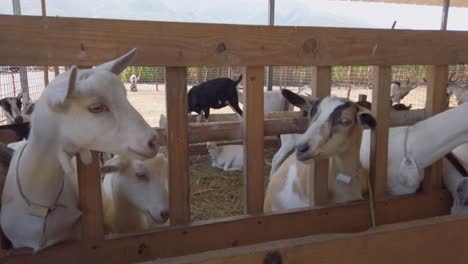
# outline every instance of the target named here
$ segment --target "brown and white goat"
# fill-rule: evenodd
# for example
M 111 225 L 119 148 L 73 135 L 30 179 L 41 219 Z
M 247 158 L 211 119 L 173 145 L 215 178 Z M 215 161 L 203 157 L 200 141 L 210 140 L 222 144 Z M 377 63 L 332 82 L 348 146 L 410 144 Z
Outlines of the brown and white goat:
M 287 159 L 271 177 L 267 189 L 264 204 L 264 211 L 274 211 L 314 206 L 313 202 L 309 204 L 309 177 L 314 159 L 323 158 L 332 158 L 334 163 L 334 172 L 329 175 L 314 175 L 314 177 L 328 177 L 328 181 L 330 200 L 340 202 L 362 199 L 362 193 L 368 184 L 362 172 L 359 156 L 363 127 L 376 127 L 376 120 L 368 110 L 346 99 L 332 96 L 321 99 L 311 99 L 297 95 L 286 89 L 282 91 L 283 95 L 289 102 L 307 112 L 310 123 L 306 132 L 300 137 L 296 146 L 296 152 L 290 155 Z

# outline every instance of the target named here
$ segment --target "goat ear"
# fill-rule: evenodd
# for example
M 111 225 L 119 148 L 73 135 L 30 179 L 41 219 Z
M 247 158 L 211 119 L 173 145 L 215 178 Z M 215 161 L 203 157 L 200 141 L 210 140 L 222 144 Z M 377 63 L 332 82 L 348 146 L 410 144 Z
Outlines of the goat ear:
M 66 87 L 61 89 L 57 89 L 57 90 L 50 99 L 49 104 L 54 108 L 60 107 L 63 106 L 67 99 L 69 99 L 74 92 L 76 87 L 77 73 L 78 69 L 76 65 L 73 65 L 70 69 L 66 74 L 68 79 Z
M 115 155 L 115 156 L 105 162 L 104 163 L 100 168 L 100 172 L 104 174 L 109 173 L 116 172 L 120 170 L 122 166 L 121 165 L 121 160 L 119 155 Z
M 18 100 L 21 100 L 23 96 L 23 92 L 21 90 L 16 97 Z
M 309 112 L 311 108 L 311 105 L 308 99 L 307 98 L 297 94 L 287 89 L 282 89 L 281 92 L 283 96 L 289 102 L 295 106 L 300 108 L 300 109 L 304 111 Z
M 119 75 L 126 67 L 130 65 L 137 53 L 137 49 L 135 48 L 131 50 L 131 51 L 124 55 L 116 59 L 102 64 L 96 67 L 95 69 L 100 70 L 106 70 L 115 74 L 115 75 Z
M 359 109 L 357 115 L 357 120 L 360 125 L 364 127 L 367 127 L 373 129 L 376 127 L 377 123 L 375 118 L 372 113 L 368 110 L 360 106 L 358 106 Z

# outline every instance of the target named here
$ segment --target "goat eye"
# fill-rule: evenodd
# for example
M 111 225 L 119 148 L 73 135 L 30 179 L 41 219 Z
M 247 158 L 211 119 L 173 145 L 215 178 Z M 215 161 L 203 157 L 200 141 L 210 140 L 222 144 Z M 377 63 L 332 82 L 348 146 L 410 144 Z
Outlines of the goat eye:
M 344 126 L 349 126 L 351 124 L 351 120 L 350 120 L 347 118 L 343 118 L 341 119 L 340 120 L 340 124 Z
M 99 103 L 95 103 L 88 106 L 88 111 L 92 113 L 98 113 L 105 112 L 109 111 L 108 107 L 106 105 Z
M 145 173 L 136 173 L 135 175 L 139 181 L 146 182 L 150 181 L 149 180 L 149 179 Z

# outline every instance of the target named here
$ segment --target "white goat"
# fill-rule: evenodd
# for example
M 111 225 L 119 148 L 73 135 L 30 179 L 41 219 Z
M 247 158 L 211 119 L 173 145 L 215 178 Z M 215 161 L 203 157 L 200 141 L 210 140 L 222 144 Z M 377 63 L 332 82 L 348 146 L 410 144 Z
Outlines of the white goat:
M 1 196 L 6 178 L 7 174 L 14 151 L 15 150 L 3 144 L 4 143 L 0 143 L 0 196 Z M 1 204 L 1 199 L 0 201 L 0 206 Z
M 244 156 L 243 145 L 230 145 L 218 146 L 213 142 L 207 142 L 207 148 L 212 160 L 212 166 L 215 168 L 222 169 L 225 171 L 239 171 L 243 170 Z
M 137 83 L 138 79 L 136 75 L 133 72 L 129 79 L 130 81 L 130 87 L 131 91 L 137 91 Z
M 101 171 L 104 175 L 104 179 L 102 183 L 103 207 L 104 211 L 104 221 L 107 232 L 116 233 L 122 233 L 140 231 L 148 229 L 154 224 L 160 225 L 165 223 L 169 217 L 168 206 L 169 208 L 168 193 L 168 161 L 161 153 L 156 156 L 143 161 L 129 159 L 123 156 L 117 155 L 110 159 L 101 167 Z
M 316 158 L 333 158 L 334 172 L 327 176 L 319 175 L 313 177 L 328 177 L 329 192 L 333 201 L 340 202 L 362 199 L 362 193 L 367 185 L 359 159 L 360 144 L 362 136 L 362 126 L 376 127 L 376 120 L 368 110 L 344 98 L 326 97 L 320 100 L 312 100 L 295 94 L 287 90 L 282 90 L 283 94 L 287 100 L 309 114 L 310 123 L 306 132 L 298 138 L 296 153 L 291 154 L 271 177 L 266 192 L 264 206 L 264 212 L 298 208 L 315 205 L 313 201 L 309 204 L 309 189 L 309 177 L 311 173 L 311 168 Z
M 274 90 L 272 91 L 265 91 L 264 94 L 264 111 L 265 113 L 274 112 L 278 112 L 287 110 L 288 111 L 292 111 L 294 110 L 294 106 L 289 104 L 287 100 L 282 96 L 281 91 L 282 90 Z M 298 88 L 297 94 L 303 95 L 307 89 L 311 89 L 310 87 L 306 85 Z M 243 93 L 239 90 L 238 95 L 239 93 L 239 102 L 243 104 L 244 104 L 245 100 Z M 288 106 L 287 108 L 284 106 Z
M 451 81 L 449 80 L 447 88 L 447 92 L 449 96 L 454 95 L 456 97 L 458 105 L 460 105 L 467 101 L 468 101 L 468 84 L 464 84 L 460 81 Z
M 160 115 L 159 126 L 160 128 L 164 128 L 166 131 L 167 134 L 167 119 L 165 115 L 166 114 L 161 113 Z M 158 153 L 159 153 L 163 154 L 167 159 L 168 155 L 168 150 L 167 146 L 161 146 L 159 149 Z
M 71 158 L 77 153 L 86 164 L 92 160 L 88 148 L 103 152 L 129 155 L 132 159 L 147 159 L 155 156 L 158 150 L 156 133 L 128 101 L 125 89 L 119 75 L 131 62 L 136 53 L 135 49 L 124 56 L 91 69 L 78 70 L 75 65 L 68 71 L 56 77 L 45 90 L 36 104 L 36 109 L 33 113 L 29 139 L 20 143 L 13 156 L 2 195 L 1 226 L 6 237 L 11 241 L 14 248 L 31 248 L 36 251 L 77 236 L 76 229 L 81 213 L 78 207 L 78 195 L 74 183 L 75 172 Z
M 390 96 L 393 103 L 400 103 L 400 102 L 405 96 L 409 94 L 410 91 L 418 87 L 418 83 L 410 83 L 410 80 L 407 80 L 404 86 L 399 81 L 395 81 L 391 83 L 390 92 Z
M 468 104 L 463 104 L 459 106 L 443 112 L 408 127 L 394 127 L 389 129 L 388 156 L 388 174 L 387 181 L 389 193 L 393 195 L 400 195 L 414 193 L 419 187 L 424 176 L 423 169 L 429 166 L 457 147 L 468 142 L 468 122 L 462 122 L 459 120 L 464 120 L 468 112 Z M 370 146 L 370 130 L 364 130 L 360 154 L 360 159 L 362 164 L 365 169 L 369 169 L 370 164 L 369 160 Z M 407 137 L 406 144 L 407 150 L 405 154 L 405 137 Z M 406 161 L 409 161 L 409 166 L 405 166 Z M 439 132 L 444 130 L 444 134 Z M 405 160 L 406 155 L 409 159 Z

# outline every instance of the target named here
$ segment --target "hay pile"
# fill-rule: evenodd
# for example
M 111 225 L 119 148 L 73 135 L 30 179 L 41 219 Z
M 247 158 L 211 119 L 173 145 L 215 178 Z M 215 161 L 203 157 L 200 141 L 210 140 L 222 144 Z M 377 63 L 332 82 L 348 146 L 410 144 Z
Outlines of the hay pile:
M 243 171 L 230 172 L 226 172 L 222 170 L 216 169 L 211 166 L 211 159 L 209 155 L 203 155 L 197 160 L 192 162 L 191 171 L 191 208 L 193 221 L 204 220 L 243 214 Z M 265 189 L 267 184 L 271 167 L 265 163 L 264 169 Z M 276 149 L 265 150 L 265 156 L 266 160 L 271 161 Z

